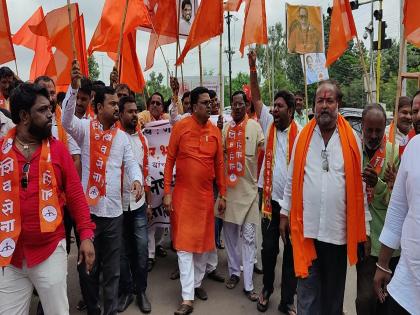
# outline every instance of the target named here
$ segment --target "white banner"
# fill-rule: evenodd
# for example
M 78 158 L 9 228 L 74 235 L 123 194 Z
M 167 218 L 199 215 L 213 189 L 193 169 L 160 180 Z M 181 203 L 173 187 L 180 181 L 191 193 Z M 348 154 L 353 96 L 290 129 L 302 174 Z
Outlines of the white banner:
M 152 197 L 153 217 L 149 223 L 149 226 L 156 225 L 166 227 L 170 224 L 170 218 L 164 211 L 162 206 L 164 193 L 164 170 L 166 162 L 167 151 L 172 127 L 168 120 L 160 120 L 162 121 L 157 121 L 146 124 L 145 128 L 143 132 L 148 141 L 149 147 L 149 174 L 151 178 L 151 189 Z

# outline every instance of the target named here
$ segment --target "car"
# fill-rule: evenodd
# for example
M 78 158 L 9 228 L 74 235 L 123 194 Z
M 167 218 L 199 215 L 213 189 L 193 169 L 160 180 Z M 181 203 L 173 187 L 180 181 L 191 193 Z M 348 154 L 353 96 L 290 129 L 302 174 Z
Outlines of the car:
M 361 125 L 362 119 L 362 115 L 363 109 L 359 108 L 356 108 L 344 107 L 339 109 L 339 113 L 349 122 L 352 127 L 361 138 L 362 131 L 362 127 Z

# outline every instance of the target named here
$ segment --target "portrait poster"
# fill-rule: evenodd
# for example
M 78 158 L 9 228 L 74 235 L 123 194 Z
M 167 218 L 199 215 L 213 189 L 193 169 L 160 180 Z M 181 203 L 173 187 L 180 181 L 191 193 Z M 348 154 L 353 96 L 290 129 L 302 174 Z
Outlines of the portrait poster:
M 203 80 L 202 85 L 208 89 L 213 90 L 215 91 L 218 98 L 220 100 L 222 95 L 224 95 L 224 84 L 222 84 L 222 90 L 220 90 L 220 76 L 203 76 Z M 186 91 L 190 91 L 194 89 L 196 87 L 200 86 L 200 77 L 198 76 L 184 76 L 182 81 L 181 77 L 177 79 L 180 84 L 180 95 L 181 95 Z M 182 84 L 183 81 L 183 86 Z
M 178 17 L 179 21 L 179 34 L 182 39 L 182 37 L 186 38 L 189 34 L 190 29 L 194 20 L 195 14 L 198 8 L 199 4 L 198 5 L 198 0 L 177 0 L 177 12 L 178 12 L 180 16 Z
M 321 7 L 317 6 L 303 6 L 286 4 L 286 23 L 287 47 L 289 53 L 296 53 L 303 54 L 324 52 L 323 25 Z
M 328 69 L 325 66 L 326 58 L 324 53 L 311 53 L 309 54 L 301 55 L 302 70 L 306 63 L 306 82 L 308 85 L 329 79 Z M 305 64 L 303 58 L 305 58 Z
M 170 217 L 165 212 L 163 208 L 164 184 L 164 171 L 170 135 L 172 127 L 168 120 L 159 120 L 161 121 L 156 121 L 146 124 L 145 128 L 143 132 L 148 141 L 149 149 L 149 174 L 151 183 L 152 203 L 152 209 L 153 217 L 148 226 L 153 226 L 168 227 L 170 223 Z

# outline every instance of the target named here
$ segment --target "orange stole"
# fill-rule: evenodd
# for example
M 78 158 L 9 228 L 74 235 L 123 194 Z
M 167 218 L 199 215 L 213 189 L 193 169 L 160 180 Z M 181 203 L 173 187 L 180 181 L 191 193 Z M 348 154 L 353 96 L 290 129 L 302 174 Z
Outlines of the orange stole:
M 358 243 L 366 241 L 366 233 L 364 207 L 363 185 L 361 175 L 361 158 L 359 148 L 351 127 L 345 119 L 340 115 L 338 115 L 337 124 L 340 140 L 342 147 L 344 162 L 346 189 L 347 211 L 347 252 L 350 264 L 351 266 L 357 262 L 357 249 Z M 291 218 L 291 236 L 293 248 L 294 262 L 296 276 L 304 278 L 308 276 L 308 268 L 312 265 L 312 261 L 317 258 L 313 240 L 304 237 L 303 206 L 303 193 L 304 171 L 305 163 L 294 163 L 292 189 L 292 204 L 290 212 Z M 313 119 L 303 129 L 296 145 L 295 154 L 295 161 L 306 161 L 308 151 L 313 132 L 317 122 Z
M 376 151 L 374 155 L 369 162 L 370 165 L 374 168 L 377 175 L 379 176 L 380 174 L 386 158 L 386 147 L 387 139 L 385 135 L 383 138 L 380 146 Z M 369 205 L 373 200 L 374 194 L 374 187 L 366 187 L 367 196 Z

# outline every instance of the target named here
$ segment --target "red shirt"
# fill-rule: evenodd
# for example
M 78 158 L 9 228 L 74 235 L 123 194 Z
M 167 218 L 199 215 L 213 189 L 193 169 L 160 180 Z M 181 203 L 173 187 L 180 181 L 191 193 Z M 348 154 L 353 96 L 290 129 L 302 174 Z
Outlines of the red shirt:
M 59 242 L 65 238 L 65 231 L 63 221 L 55 232 L 41 233 L 40 229 L 39 212 L 39 162 L 41 150 L 41 145 L 35 152 L 29 162 L 30 164 L 28 186 L 26 189 L 20 187 L 20 201 L 21 223 L 22 228 L 11 262 L 11 264 L 21 269 L 23 260 L 26 260 L 27 267 L 31 268 L 47 259 L 55 250 Z M 67 208 L 71 216 L 75 221 L 81 240 L 92 238 L 94 234 L 95 224 L 91 221 L 89 208 L 84 194 L 80 180 L 70 155 L 65 146 L 58 140 L 53 139 L 50 141 L 51 151 L 51 157 L 57 182 L 57 191 L 60 195 L 59 199 L 62 213 L 65 201 L 63 195 L 65 196 Z M 17 148 L 13 146 L 19 165 L 19 177 L 22 178 L 22 168 L 26 162 L 25 158 Z

